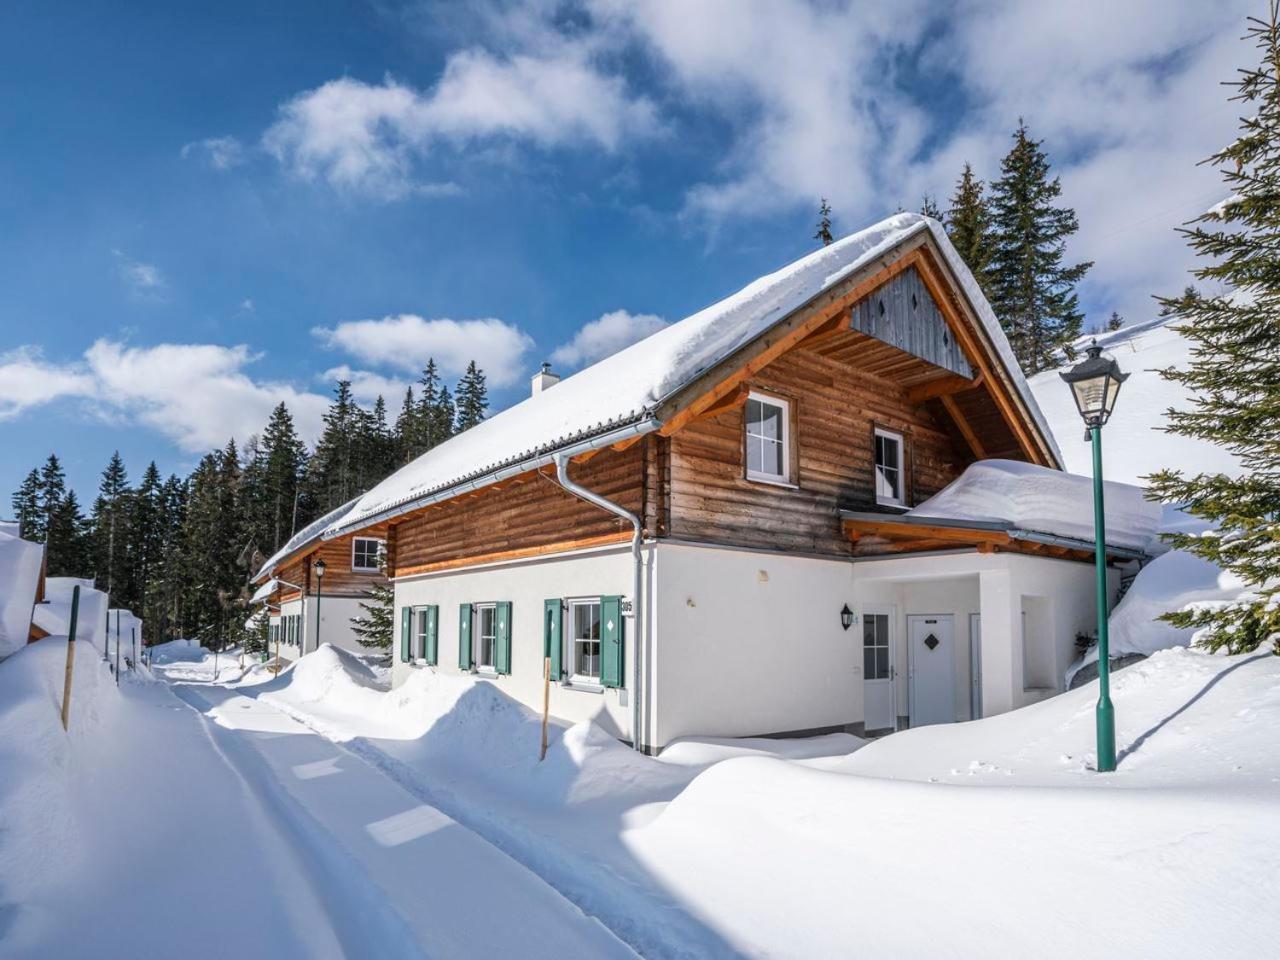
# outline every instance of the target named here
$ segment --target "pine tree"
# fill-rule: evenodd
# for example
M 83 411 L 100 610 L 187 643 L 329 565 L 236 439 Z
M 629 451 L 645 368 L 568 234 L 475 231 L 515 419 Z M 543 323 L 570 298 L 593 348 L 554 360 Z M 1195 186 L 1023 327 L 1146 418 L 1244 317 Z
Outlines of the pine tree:
M 1083 318 L 1074 289 L 1092 265 L 1090 261 L 1064 267 L 1065 241 L 1079 229 L 1074 209 L 1054 205 L 1061 195 L 1060 178 L 1049 176 L 1050 164 L 1040 142 L 1032 139 L 1022 121 L 1013 136 L 1014 144 L 1002 162 L 1002 174 L 992 187 L 991 209 L 996 238 L 992 253 L 988 291 L 992 304 L 1024 372 L 1029 375 L 1057 365 L 1055 354 L 1067 343 L 1079 336 Z
M 920 211 L 921 215 L 928 217 L 942 223 L 944 222 L 945 216 L 935 199 L 931 194 L 925 193 L 922 198 Z
M 149 625 L 148 633 L 154 641 L 171 639 L 184 635 L 185 561 L 183 534 L 185 523 L 187 482 L 172 474 L 162 485 L 160 500 L 161 555 L 158 574 L 149 582 L 144 602 L 143 621 Z
M 402 465 L 411 461 L 415 456 L 414 452 L 416 439 L 418 409 L 416 404 L 412 385 L 406 391 L 401 410 L 394 427 L 394 433 L 398 463 Z
M 451 411 L 447 420 L 442 417 L 440 407 L 442 398 L 449 396 L 447 389 L 442 384 L 434 358 L 429 358 L 419 382 L 420 388 L 417 423 L 418 431 L 413 457 L 417 457 L 448 439 L 453 434 L 453 415 Z
M 262 435 L 261 450 L 263 461 L 263 525 L 261 548 L 268 554 L 272 554 L 284 544 L 294 532 L 300 482 L 306 466 L 306 447 L 297 434 L 292 417 L 286 405 L 282 401 L 274 410 Z
M 96 586 L 107 593 L 115 601 L 123 603 L 125 599 L 127 572 L 127 528 L 130 491 L 125 467 L 119 452 L 115 450 L 102 474 L 92 513 L 94 567 Z
M 471 360 L 457 386 L 457 407 L 455 432 L 459 433 L 474 426 L 483 420 L 488 407 L 487 390 L 484 372 L 478 368 L 476 362 Z
M 946 226 L 949 239 L 985 292 L 989 293 L 991 259 L 994 243 L 989 202 L 985 196 L 983 182 L 974 176 L 971 166 L 965 163 L 950 202 L 946 217 Z
M 826 197 L 822 197 L 820 203 L 819 218 L 813 239 L 820 240 L 824 247 L 830 245 L 834 239 L 831 229 L 832 225 L 831 218 L 832 210 Z
M 438 438 L 436 443 L 442 443 L 455 434 L 456 407 L 453 398 L 447 386 L 442 386 L 436 403 L 431 415 L 431 437 Z
M 146 600 L 153 580 L 159 572 L 163 551 L 163 493 L 161 477 L 155 462 L 151 461 L 144 472 L 142 480 L 131 498 L 127 552 L 129 560 L 127 606 L 142 616 L 146 611 Z
M 1195 304 L 1200 295 L 1194 285 L 1187 285 L 1180 297 L 1171 299 L 1165 298 L 1161 299 L 1161 306 L 1158 312 L 1158 316 L 1180 315 Z
M 1106 324 L 1106 331 L 1113 332 L 1120 330 L 1124 324 L 1124 318 L 1118 312 L 1113 310 Z
M 304 483 L 309 504 L 315 515 L 321 515 L 336 508 L 351 499 L 358 491 L 355 480 L 354 449 L 358 424 L 358 408 L 351 395 L 350 382 L 343 380 L 336 383 L 334 398 L 324 416 L 324 428 L 308 467 Z
M 1273 0 L 1266 21 L 1250 17 L 1248 33 L 1259 49 L 1261 65 L 1241 71 L 1233 100 L 1243 104 L 1240 137 L 1207 160 L 1220 170 L 1232 200 L 1198 218 L 1183 234 L 1203 264 L 1195 272 L 1196 278 L 1235 287 L 1234 295 L 1178 297 L 1161 301 L 1183 319 L 1177 329 L 1193 343 L 1189 367 L 1162 371 L 1164 378 L 1184 386 L 1194 398 L 1191 409 L 1168 411 L 1169 432 L 1220 444 L 1238 457 L 1244 470 L 1239 477 L 1164 469 L 1150 478 L 1152 494 L 1216 525 L 1212 535 L 1179 534 L 1168 537 L 1175 548 L 1186 550 L 1238 576 L 1248 587 L 1234 603 L 1200 605 L 1164 616 L 1178 626 L 1198 628 L 1197 643 L 1212 650 L 1224 648 L 1233 653 L 1252 650 L 1267 642 L 1280 654 L 1280 418 L 1280 252 L 1274 240 L 1280 219 L 1280 16 Z
M 364 616 L 351 618 L 352 629 L 362 646 L 387 650 L 391 648 L 394 636 L 394 587 L 385 581 L 380 581 L 370 589 L 367 599 L 359 602 L 359 606 L 366 612 Z M 385 575 L 385 556 L 379 555 L 379 568 Z
M 20 532 L 23 538 L 33 542 L 42 542 L 45 536 L 46 526 L 41 507 L 41 484 L 39 471 L 33 468 L 27 475 L 19 489 L 13 494 L 11 501 L 14 517 L 18 522 Z
M 88 526 L 81 512 L 78 500 L 74 491 L 65 491 L 52 508 L 49 517 L 46 544 L 46 568 L 48 576 L 61 576 L 84 577 L 91 571 L 92 557 L 88 534 Z

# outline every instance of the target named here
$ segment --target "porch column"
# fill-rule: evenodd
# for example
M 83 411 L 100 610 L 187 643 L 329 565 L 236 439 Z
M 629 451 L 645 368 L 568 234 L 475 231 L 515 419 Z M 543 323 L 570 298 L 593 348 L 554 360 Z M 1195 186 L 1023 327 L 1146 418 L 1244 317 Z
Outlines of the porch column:
M 979 574 L 981 626 L 982 696 L 983 717 L 991 716 L 1011 710 L 1017 705 L 1016 699 L 1015 674 L 1020 674 L 1020 603 L 1014 590 L 1010 572 L 1006 569 L 982 570 Z

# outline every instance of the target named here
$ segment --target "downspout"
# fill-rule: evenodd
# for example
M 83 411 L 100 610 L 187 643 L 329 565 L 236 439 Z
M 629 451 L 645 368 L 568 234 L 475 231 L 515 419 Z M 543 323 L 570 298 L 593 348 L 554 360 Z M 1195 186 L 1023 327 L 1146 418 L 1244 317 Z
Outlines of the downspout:
M 642 544 L 643 526 L 641 518 L 623 507 L 575 483 L 569 476 L 569 450 L 554 454 L 557 483 L 570 493 L 590 503 L 629 521 L 632 525 L 633 590 L 632 594 L 633 614 L 633 631 L 631 663 L 632 688 L 632 721 L 633 749 L 641 751 L 640 720 L 640 647 L 642 639 L 642 609 L 641 594 L 643 578 Z

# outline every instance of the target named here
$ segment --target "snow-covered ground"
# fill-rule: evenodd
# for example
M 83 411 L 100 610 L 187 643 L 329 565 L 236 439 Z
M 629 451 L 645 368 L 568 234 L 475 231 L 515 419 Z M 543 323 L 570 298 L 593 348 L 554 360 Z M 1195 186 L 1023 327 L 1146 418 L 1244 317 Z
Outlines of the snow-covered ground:
M 1163 432 L 1167 409 L 1191 409 L 1191 399 L 1182 385 L 1164 380 L 1157 371 L 1170 367 L 1185 369 L 1190 363 L 1189 341 L 1174 329 L 1178 322 L 1176 317 L 1159 317 L 1096 336 L 1098 342 L 1130 376 L 1121 389 L 1112 418 L 1103 431 L 1103 471 L 1106 479 L 1141 484 L 1141 478 L 1167 466 L 1194 471 L 1237 473 L 1240 465 L 1230 453 L 1210 443 Z M 1028 379 L 1030 387 L 1055 436 L 1069 472 L 1092 477 L 1091 446 L 1083 440 L 1084 428 L 1068 388 L 1058 375 L 1074 364 L 1066 363 L 1058 370 L 1042 372 Z M 1094 337 L 1086 335 L 1074 343 L 1080 355 Z

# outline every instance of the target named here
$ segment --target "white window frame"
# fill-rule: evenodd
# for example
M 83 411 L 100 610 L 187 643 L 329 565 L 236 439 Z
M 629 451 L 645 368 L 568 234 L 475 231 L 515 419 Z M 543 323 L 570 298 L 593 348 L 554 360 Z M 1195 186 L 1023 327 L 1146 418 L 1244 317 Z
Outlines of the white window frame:
M 743 407 L 744 437 L 744 463 L 747 479 L 751 481 L 791 486 L 791 407 L 790 402 L 782 398 L 752 391 L 748 394 L 747 403 L 754 401 L 780 408 L 782 429 L 779 441 L 751 433 L 750 424 L 747 414 L 747 405 Z M 750 446 L 753 435 L 769 442 L 781 442 L 781 474 L 775 474 L 753 470 L 750 466 Z
M 489 674 L 496 674 L 496 655 L 497 651 L 496 632 L 497 623 L 496 608 L 496 602 L 473 604 L 472 616 L 473 620 L 472 641 L 472 660 L 474 668 L 477 672 Z M 491 614 L 491 632 L 490 662 L 486 664 L 482 660 L 482 652 L 484 648 L 484 635 L 482 629 L 483 613 L 487 611 Z
M 568 684 L 590 688 L 601 688 L 601 671 L 603 651 L 603 640 L 602 635 L 592 642 L 589 638 L 578 638 L 576 628 L 576 610 L 581 607 L 595 606 L 599 611 L 599 633 L 603 632 L 602 597 L 592 597 L 570 598 L 567 602 L 568 629 L 563 631 L 562 657 L 568 658 Z M 579 644 L 594 642 L 597 648 L 596 661 L 597 674 L 593 675 L 577 673 L 577 649 Z
M 905 446 L 904 435 L 899 432 L 877 426 L 874 428 L 873 471 L 873 481 L 876 503 L 880 505 L 902 507 L 906 507 Z M 880 487 L 881 473 L 881 465 L 879 461 L 880 438 L 894 441 L 897 446 L 897 462 L 896 466 L 898 495 L 896 498 L 881 493 Z
M 411 607 L 412 629 L 411 636 L 410 657 L 412 661 L 426 663 L 427 624 L 429 605 Z
M 355 572 L 378 572 L 378 567 L 377 559 L 385 543 L 381 539 L 369 537 L 352 537 L 351 562 L 351 569 Z M 364 566 L 358 565 L 356 558 L 356 543 L 363 542 L 371 542 L 375 544 L 374 557 L 374 562 L 373 566 Z

